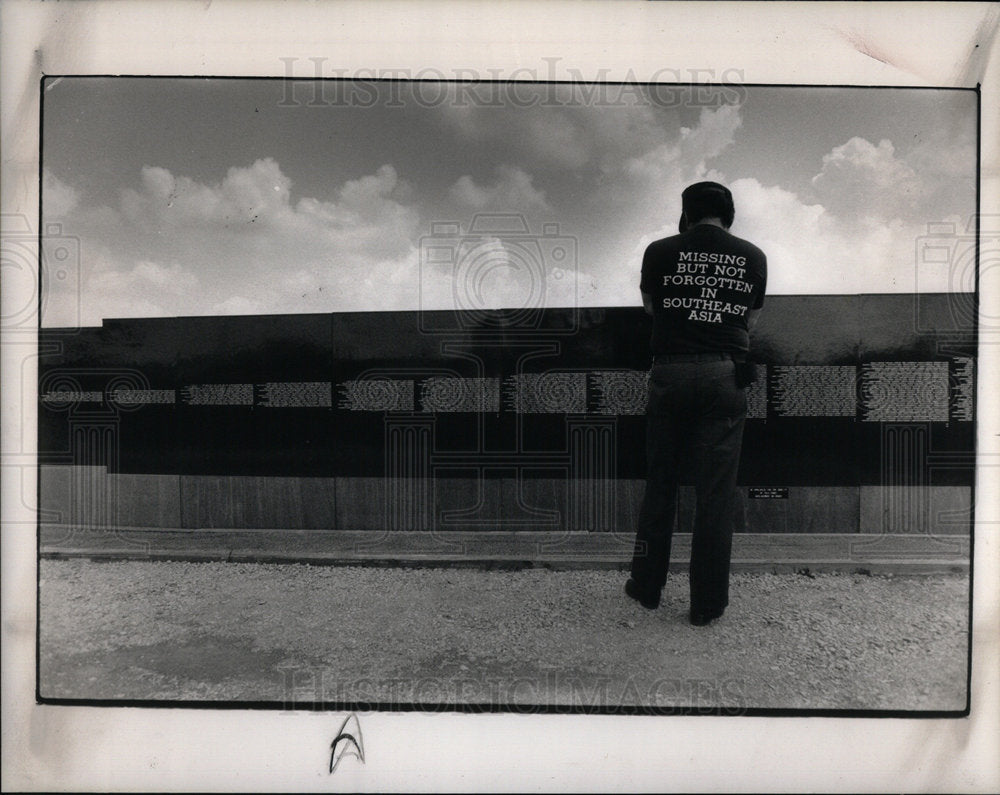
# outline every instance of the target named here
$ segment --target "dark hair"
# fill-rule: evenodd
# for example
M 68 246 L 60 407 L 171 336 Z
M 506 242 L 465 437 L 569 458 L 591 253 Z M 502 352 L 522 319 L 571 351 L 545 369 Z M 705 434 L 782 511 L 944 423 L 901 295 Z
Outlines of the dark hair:
M 727 228 L 733 224 L 735 212 L 732 194 L 725 186 L 715 182 L 706 181 L 693 184 L 686 188 L 682 194 L 682 202 L 683 212 L 686 217 L 688 227 L 705 218 L 718 217 Z

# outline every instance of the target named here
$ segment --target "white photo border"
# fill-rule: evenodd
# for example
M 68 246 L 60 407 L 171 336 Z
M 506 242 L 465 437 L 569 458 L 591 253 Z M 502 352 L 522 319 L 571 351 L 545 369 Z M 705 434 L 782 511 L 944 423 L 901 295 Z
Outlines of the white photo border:
M 998 618 L 1000 434 L 995 397 L 1000 391 L 1000 333 L 980 330 L 972 694 L 972 715 L 963 719 L 898 719 L 594 716 L 439 713 L 370 713 L 361 716 L 366 746 L 365 764 L 343 764 L 332 779 L 327 770 L 329 742 L 345 715 L 239 710 L 68 707 L 35 705 L 35 517 L 18 499 L 33 490 L 35 335 L 5 333 L 1 347 L 3 372 L 3 767 L 5 788 L 24 790 L 416 790 L 989 791 L 1000 788 Z M 43 74 L 286 76 L 290 57 L 297 77 L 313 77 L 316 57 L 352 73 L 374 69 L 436 70 L 449 76 L 457 66 L 517 80 L 518 70 L 556 68 L 556 80 L 591 75 L 608 81 L 651 78 L 659 72 L 739 69 L 746 84 L 982 87 L 980 212 L 1000 213 L 1000 64 L 997 7 L 987 3 L 702 3 L 553 2 L 541 4 L 437 1 L 327 4 L 249 0 L 209 3 L 127 0 L 61 3 L 15 0 L 0 5 L 3 134 L 2 213 L 38 219 L 39 85 Z M 981 273 L 980 305 L 997 307 L 1000 273 Z

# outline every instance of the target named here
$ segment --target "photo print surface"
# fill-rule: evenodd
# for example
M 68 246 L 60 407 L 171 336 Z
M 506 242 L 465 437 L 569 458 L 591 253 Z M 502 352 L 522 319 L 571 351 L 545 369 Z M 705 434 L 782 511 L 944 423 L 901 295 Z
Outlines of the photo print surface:
M 969 581 L 975 442 L 977 245 L 996 245 L 977 217 L 978 93 L 968 90 L 664 84 L 82 77 L 43 81 L 41 321 L 38 378 L 40 536 L 38 692 L 43 700 L 74 702 L 514 710 L 762 713 L 960 713 L 968 707 Z M 683 187 L 707 179 L 729 186 L 737 209 L 732 230 L 768 254 L 767 298 L 751 344 L 759 379 L 748 389 L 730 609 L 709 635 L 683 622 L 694 496 L 683 487 L 665 608 L 646 615 L 621 593 L 647 470 L 644 431 L 650 327 L 638 290 L 643 250 L 651 241 L 676 233 Z M 708 322 L 721 310 L 712 290 L 744 279 L 737 263 L 691 268 Z

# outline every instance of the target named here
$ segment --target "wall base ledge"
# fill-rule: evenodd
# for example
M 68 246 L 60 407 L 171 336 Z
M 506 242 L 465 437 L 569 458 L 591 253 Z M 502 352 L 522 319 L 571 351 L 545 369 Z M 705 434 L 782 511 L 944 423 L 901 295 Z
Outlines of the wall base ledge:
M 211 561 L 357 566 L 456 567 L 491 569 L 548 568 L 555 569 L 628 569 L 634 536 L 616 533 L 511 531 L 441 532 L 308 531 L 273 529 L 245 530 L 196 529 L 102 528 L 41 524 L 39 542 L 40 557 L 51 559 L 86 558 L 94 560 Z M 823 533 L 801 534 L 773 533 L 740 533 L 734 536 L 732 569 L 739 572 L 901 574 L 963 573 L 969 571 L 970 539 L 964 535 Z M 690 553 L 690 533 L 674 535 L 671 570 L 686 571 Z

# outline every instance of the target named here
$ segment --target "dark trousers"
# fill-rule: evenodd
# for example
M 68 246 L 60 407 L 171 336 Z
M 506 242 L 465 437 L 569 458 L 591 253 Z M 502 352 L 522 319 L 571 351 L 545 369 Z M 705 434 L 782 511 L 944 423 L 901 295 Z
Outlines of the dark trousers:
M 733 361 L 717 359 L 713 361 L 686 361 L 655 364 L 650 375 L 646 431 L 647 453 L 647 483 L 638 521 L 631 575 L 645 589 L 660 591 L 665 583 L 676 511 L 678 482 L 693 484 L 697 496 L 690 566 L 690 606 L 693 611 L 719 611 L 728 604 L 729 569 L 735 513 L 736 483 L 746 412 L 746 391 L 736 385 Z

